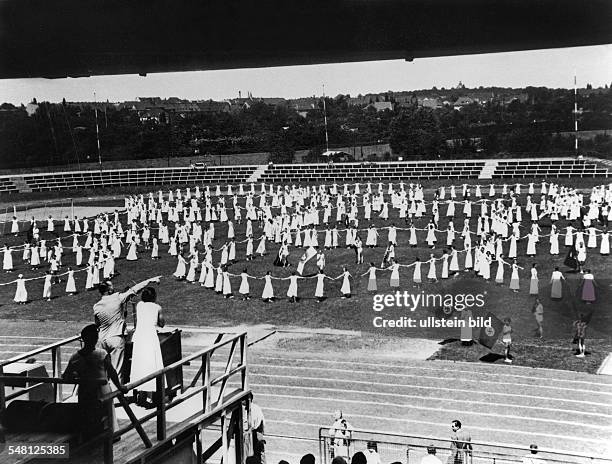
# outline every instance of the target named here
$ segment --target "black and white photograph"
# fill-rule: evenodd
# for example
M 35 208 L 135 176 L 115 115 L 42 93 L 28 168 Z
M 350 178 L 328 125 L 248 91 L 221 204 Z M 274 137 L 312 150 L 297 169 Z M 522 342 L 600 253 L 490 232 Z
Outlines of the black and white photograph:
M 608 0 L 265 0 L 257 3 L 244 0 L 0 0 L 0 463 L 129 464 L 612 464 L 612 3 Z

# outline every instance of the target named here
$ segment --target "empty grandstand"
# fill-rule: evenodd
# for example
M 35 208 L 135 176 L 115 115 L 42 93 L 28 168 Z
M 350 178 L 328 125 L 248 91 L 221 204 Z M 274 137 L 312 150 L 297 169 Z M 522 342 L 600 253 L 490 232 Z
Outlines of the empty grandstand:
M 350 163 L 284 164 L 228 166 L 203 166 L 168 168 L 148 168 L 90 171 L 72 171 L 0 177 L 0 192 L 40 192 L 105 187 L 159 185 L 178 185 L 191 183 L 212 184 L 234 184 L 258 182 L 275 183 L 300 183 L 341 182 L 350 179 L 361 179 L 374 182 L 391 182 L 445 179 L 489 179 L 536 178 L 609 177 L 608 169 L 594 161 L 571 158 L 542 158 L 535 159 L 436 161 L 406 161 Z

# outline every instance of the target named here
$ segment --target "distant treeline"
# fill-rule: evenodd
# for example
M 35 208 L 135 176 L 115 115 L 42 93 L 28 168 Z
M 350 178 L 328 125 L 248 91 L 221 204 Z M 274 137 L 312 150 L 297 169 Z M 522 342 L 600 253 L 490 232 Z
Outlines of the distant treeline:
M 313 108 L 299 113 L 289 105 L 275 106 L 260 102 L 228 112 L 184 114 L 170 111 L 161 118 L 144 118 L 142 112 L 112 105 L 98 105 L 97 119 L 93 106 L 66 103 L 56 104 L 41 102 L 27 108 L 6 104 L 0 105 L 0 168 L 63 165 L 98 161 L 97 131 L 99 135 L 101 158 L 106 161 L 171 157 L 220 156 L 234 153 L 268 152 L 274 162 L 292 162 L 296 150 L 310 150 L 305 161 L 315 161 L 325 148 L 324 101 L 318 100 Z M 554 154 L 572 152 L 574 136 L 553 134 L 573 131 L 575 115 L 581 130 L 612 130 L 612 93 L 610 89 L 582 90 L 578 97 L 578 113 L 574 114 L 574 90 L 527 87 L 519 90 L 526 98 L 509 101 L 492 98 L 488 101 L 477 101 L 459 106 L 448 104 L 432 108 L 423 106 L 420 98 L 397 105 L 392 96 L 386 100 L 393 104 L 393 109 L 380 111 L 373 105 L 353 105 L 348 95 L 325 99 L 329 145 L 349 147 L 389 143 L 391 150 L 387 158 L 401 157 L 405 159 L 456 158 L 502 156 L 514 153 Z M 603 156 L 612 152 L 612 141 L 609 135 L 598 135 L 580 143 L 583 153 Z

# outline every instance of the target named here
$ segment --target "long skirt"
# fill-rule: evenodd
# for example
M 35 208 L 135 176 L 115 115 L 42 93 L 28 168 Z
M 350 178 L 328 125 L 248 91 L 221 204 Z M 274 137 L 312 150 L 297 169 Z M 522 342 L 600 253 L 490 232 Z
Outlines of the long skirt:
M 368 281 L 367 291 L 376 291 L 377 289 L 377 282 L 376 278 L 370 278 Z
M 581 299 L 585 302 L 595 302 L 596 299 L 595 290 L 594 284 L 592 280 L 584 280 L 582 288 L 581 297 Z
M 562 282 L 560 279 L 556 279 L 552 281 L 551 288 L 551 292 L 550 297 L 553 299 L 561 299 L 563 295 L 562 288 Z
M 532 278 L 531 280 L 530 278 L 530 283 L 529 294 L 532 295 L 538 295 L 539 293 L 539 280 L 536 278 Z

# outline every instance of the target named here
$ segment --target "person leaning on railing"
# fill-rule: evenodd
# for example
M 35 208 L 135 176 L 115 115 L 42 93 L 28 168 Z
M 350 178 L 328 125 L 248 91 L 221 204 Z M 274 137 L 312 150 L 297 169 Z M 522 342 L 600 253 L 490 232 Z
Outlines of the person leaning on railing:
M 471 436 L 462 427 L 460 420 L 453 420 L 451 423 L 451 428 L 453 433 L 451 436 L 451 453 L 447 461 L 447 464 L 468 464 L 468 457 L 471 456 L 472 452 Z
M 334 422 L 329 430 L 331 458 L 342 457 L 348 460 L 349 458 L 349 451 L 348 449 L 350 440 L 352 436 L 352 428 L 346 419 L 344 418 L 341 410 L 336 410 L 334 414 Z
M 101 398 L 112 391 L 109 382 L 109 377 L 121 392 L 126 393 L 127 389 L 120 381 L 119 377 L 111 362 L 110 356 L 106 351 L 95 348 L 98 341 L 98 328 L 94 323 L 82 328 L 81 336 L 84 346 L 72 355 L 62 376 L 66 380 L 78 382 L 78 400 L 82 424 L 82 429 L 85 436 L 93 436 L 100 433 L 104 430 L 104 419 L 110 413 L 108 426 L 114 430 L 118 428 L 117 421 L 111 399 L 102 402 Z

